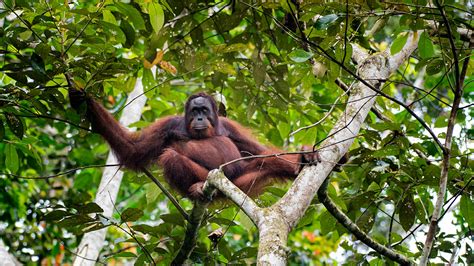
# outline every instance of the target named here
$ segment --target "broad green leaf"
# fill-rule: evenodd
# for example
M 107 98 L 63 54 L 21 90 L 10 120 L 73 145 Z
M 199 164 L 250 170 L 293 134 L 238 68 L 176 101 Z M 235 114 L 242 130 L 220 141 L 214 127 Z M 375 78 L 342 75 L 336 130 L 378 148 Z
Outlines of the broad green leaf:
M 375 213 L 373 208 L 369 208 L 363 212 L 361 216 L 357 219 L 356 223 L 359 228 L 364 232 L 369 232 L 372 228 L 375 222 Z
M 219 252 L 224 258 L 229 259 L 232 257 L 232 252 L 229 248 L 229 246 L 224 239 L 221 239 L 218 244 L 218 248 Z
M 420 198 L 416 198 L 415 200 L 416 208 L 416 215 L 419 220 L 424 224 L 429 224 L 428 215 L 425 208 L 424 209 L 423 203 Z
M 24 133 L 24 129 L 22 121 L 15 115 L 11 113 L 5 113 L 6 120 L 7 124 L 12 132 L 19 138 L 22 139 Z
M 159 33 L 164 24 L 164 13 L 162 8 L 160 4 L 153 2 L 152 2 L 148 4 L 148 10 L 150 18 L 150 22 L 153 28 L 155 33 Z
M 90 202 L 86 204 L 76 208 L 79 212 L 84 214 L 95 213 L 100 213 L 104 211 L 97 203 L 93 202 Z
M 468 194 L 466 194 L 462 196 L 460 202 L 460 210 L 462 215 L 468 224 L 470 228 L 473 228 L 474 226 L 474 202 L 470 197 Z
M 389 145 L 385 147 L 384 148 L 373 152 L 372 156 L 376 158 L 383 158 L 392 155 L 398 155 L 400 152 L 400 148 L 397 146 L 393 145 Z
M 155 234 L 159 231 L 156 227 L 144 224 L 140 224 L 136 225 L 133 225 L 132 228 L 133 230 L 141 232 L 147 234 Z
M 372 182 L 367 189 L 367 191 L 371 191 L 376 192 L 380 191 L 381 188 L 380 187 L 376 182 Z
M 113 256 L 113 257 L 118 258 L 133 258 L 137 257 L 137 255 L 131 252 L 122 252 L 118 253 L 114 255 Z
M 411 193 L 408 193 L 400 204 L 399 209 L 399 216 L 400 222 L 402 226 L 405 231 L 409 231 L 411 227 L 412 227 L 415 220 L 416 212 L 416 206 Z
M 43 58 L 46 58 L 51 50 L 51 47 L 47 44 L 43 43 L 39 43 L 35 48 L 36 53 Z
M 148 204 L 154 202 L 161 193 L 161 191 L 154 183 L 144 184 L 145 190 L 145 196 Z
M 113 25 L 118 25 L 117 21 L 116 21 L 115 17 L 110 10 L 105 9 L 102 11 L 103 19 L 104 21 L 110 23 L 115 24 Z
M 304 62 L 311 58 L 313 55 L 313 54 L 304 50 L 300 49 L 295 49 L 289 54 L 289 58 L 293 61 L 299 63 Z
M 434 54 L 434 47 L 432 42 L 429 36 L 426 32 L 423 32 L 420 37 L 418 45 L 418 52 L 421 58 L 429 58 L 433 56 Z
M 330 14 L 319 18 L 317 20 L 314 24 L 314 27 L 319 30 L 321 30 L 325 29 L 338 19 L 338 15 L 334 14 Z
M 258 88 L 262 85 L 265 80 L 266 74 L 266 67 L 262 62 L 260 59 L 256 59 L 256 61 L 253 66 L 253 75 L 255 82 L 255 86 Z
M 126 41 L 124 45 L 127 48 L 129 48 L 134 44 L 135 40 L 135 31 L 131 25 L 125 20 L 122 20 L 120 26 L 126 37 Z
M 53 210 L 45 215 L 43 219 L 46 221 L 57 221 L 62 219 L 69 215 L 68 212 L 67 212 L 63 210 Z
M 316 210 L 315 209 L 313 206 L 310 206 L 303 216 L 299 221 L 296 227 L 294 228 L 301 228 L 306 226 L 312 223 L 315 219 Z
M 442 59 L 438 58 L 429 61 L 426 68 L 426 73 L 429 75 L 434 75 L 442 71 L 445 65 L 445 63 Z
M 135 221 L 139 219 L 139 218 L 143 216 L 143 211 L 139 209 L 135 208 L 127 208 L 126 210 L 121 213 L 121 221 L 124 222 Z
M 170 213 L 168 214 L 164 214 L 159 217 L 164 221 L 164 222 L 181 226 L 185 227 L 185 223 L 184 219 L 182 215 L 178 213 Z
M 217 224 L 221 226 L 225 225 L 226 226 L 236 226 L 237 224 L 232 220 L 231 220 L 224 218 L 216 217 L 212 217 L 214 218 L 210 218 L 209 221 L 210 222 Z
M 390 48 L 391 54 L 393 55 L 401 51 L 403 47 L 404 47 L 406 43 L 408 38 L 408 34 L 404 33 L 402 33 L 398 35 L 398 36 L 393 42 Z
M 145 29 L 145 24 L 140 12 L 134 7 L 132 5 L 119 2 L 115 2 L 114 6 L 115 5 L 119 11 L 121 13 L 126 16 L 129 21 L 131 21 L 135 28 L 135 29 L 140 30 Z
M 235 75 L 237 74 L 235 69 L 234 66 L 224 61 L 217 61 L 219 62 L 215 62 L 214 66 L 213 64 L 213 69 L 222 73 L 233 75 Z
M 81 215 L 83 214 L 79 215 L 73 215 L 66 218 L 62 220 L 57 223 L 59 226 L 66 227 L 73 227 L 79 225 L 85 224 L 87 223 L 94 222 L 95 220 L 87 215 Z
M 245 247 L 241 249 L 234 253 L 230 260 L 231 261 L 241 260 L 247 258 L 255 258 L 257 254 L 257 248 L 253 247 Z
M 19 158 L 15 147 L 13 144 L 7 143 L 5 149 L 6 156 L 5 159 L 5 164 L 8 169 L 14 173 L 18 171 L 19 167 Z
M 319 217 L 320 224 L 321 230 L 321 234 L 325 235 L 331 232 L 334 228 L 336 224 L 336 220 L 335 219 L 329 212 L 325 211 L 323 211 L 323 212 Z

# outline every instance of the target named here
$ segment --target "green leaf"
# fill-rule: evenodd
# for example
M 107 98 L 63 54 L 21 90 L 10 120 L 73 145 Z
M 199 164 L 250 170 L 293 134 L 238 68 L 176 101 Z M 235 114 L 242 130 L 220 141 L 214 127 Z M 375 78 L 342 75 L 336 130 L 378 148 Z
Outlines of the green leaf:
M 241 260 L 247 258 L 255 258 L 257 254 L 257 248 L 253 247 L 245 247 L 234 253 L 230 260 L 231 261 Z
M 140 12 L 134 7 L 132 5 L 126 4 L 119 2 L 115 2 L 115 6 L 116 6 L 119 12 L 126 16 L 128 20 L 132 22 L 135 28 L 135 29 L 140 30 L 145 29 L 145 24 Z
M 121 221 L 124 222 L 134 221 L 138 220 L 142 215 L 143 217 L 143 211 L 139 209 L 135 208 L 127 208 L 126 210 L 121 213 Z
M 19 160 L 17 152 L 15 147 L 13 144 L 7 143 L 5 149 L 6 156 L 5 159 L 5 164 L 8 169 L 14 173 L 18 171 L 19 167 Z
M 312 206 L 310 206 L 303 216 L 299 221 L 296 227 L 294 228 L 301 228 L 310 224 L 315 220 L 316 209 Z
M 217 224 L 221 226 L 223 225 L 228 226 L 236 226 L 237 224 L 232 220 L 224 218 L 216 217 L 214 217 L 209 219 L 209 222 Z
M 156 227 L 144 224 L 139 224 L 137 225 L 133 225 L 132 228 L 133 230 L 141 232 L 145 234 L 147 234 L 158 235 L 159 231 Z
M 417 212 L 416 213 L 417 218 L 424 224 L 429 224 L 428 215 L 424 207 L 423 208 L 423 203 L 421 199 L 420 198 L 416 198 L 415 200 L 416 208 Z
M 159 217 L 166 223 L 168 223 L 185 227 L 185 222 L 183 217 L 181 214 L 177 213 L 171 213 L 167 214 L 164 214 Z
M 370 191 L 377 192 L 381 190 L 381 188 L 376 182 L 372 182 L 367 189 L 367 191 Z
M 48 213 L 44 216 L 43 220 L 48 221 L 57 221 L 62 219 L 69 215 L 68 212 L 67 212 L 63 210 L 54 210 Z
M 394 145 L 390 145 L 385 147 L 384 148 L 373 152 L 372 156 L 376 158 L 382 158 L 393 155 L 397 156 L 400 152 L 400 150 L 399 146 Z
M 470 228 L 473 228 L 474 226 L 474 202 L 470 197 L 468 194 L 466 194 L 462 196 L 460 202 L 460 210 L 462 215 L 468 224 Z
M 262 85 L 265 79 L 266 75 L 266 67 L 262 62 L 260 59 L 256 59 L 253 66 L 253 74 L 252 72 L 255 82 L 255 86 L 258 88 Z
M 137 255 L 131 252 L 121 252 L 119 253 L 118 253 L 114 255 L 113 256 L 113 257 L 118 258 L 135 258 Z
M 321 234 L 325 235 L 332 231 L 334 228 L 336 224 L 336 220 L 335 219 L 329 212 L 325 211 L 319 216 L 319 218 L 321 229 Z
M 75 208 L 79 211 L 79 212 L 84 214 L 95 213 L 100 213 L 104 211 L 99 205 L 94 202 L 93 202 L 86 203 L 88 204 Z
M 445 63 L 442 59 L 438 58 L 435 59 L 430 61 L 426 67 L 426 73 L 429 75 L 434 75 L 442 71 L 445 65 Z
M 408 34 L 404 33 L 401 33 L 393 42 L 390 48 L 391 54 L 393 55 L 401 51 L 403 47 L 404 47 L 406 43 L 408 38 Z
M 124 47 L 129 48 L 134 44 L 135 40 L 135 31 L 131 25 L 125 20 L 122 20 L 120 26 L 126 37 L 126 41 L 124 45 Z
M 432 42 L 429 36 L 426 32 L 423 32 L 420 37 L 418 45 L 418 52 L 421 58 L 425 59 L 428 58 L 432 57 L 434 54 L 434 47 Z
M 44 59 L 47 58 L 48 54 L 50 53 L 51 49 L 49 45 L 44 43 L 39 43 L 35 48 L 36 53 Z
M 22 121 L 15 115 L 10 113 L 5 113 L 6 120 L 7 124 L 12 132 L 19 138 L 22 139 L 24 133 L 24 129 Z
M 359 228 L 364 232 L 369 232 L 372 228 L 375 222 L 375 212 L 373 208 L 370 208 L 365 211 L 362 214 L 357 220 L 356 223 Z
M 229 248 L 229 246 L 224 239 L 221 239 L 218 244 L 218 248 L 220 255 L 224 256 L 224 258 L 229 259 L 232 257 L 232 252 Z
M 416 212 L 416 206 L 411 193 L 408 193 L 399 207 L 399 216 L 400 222 L 402 226 L 405 231 L 409 231 L 411 227 L 412 227 L 415 220 Z
M 154 32 L 158 34 L 164 24 L 164 13 L 162 8 L 160 4 L 152 2 L 148 4 L 148 10 L 150 18 L 150 22 L 154 30 Z
M 33 70 L 39 73 L 44 75 L 46 74 L 45 69 L 45 65 L 43 60 L 41 56 L 36 53 L 33 53 L 31 57 L 31 63 Z
M 87 215 L 71 215 L 73 216 L 69 216 L 62 220 L 57 223 L 59 226 L 66 227 L 73 227 L 78 225 L 82 225 L 88 223 L 94 222 L 95 220 Z
M 295 49 L 289 54 L 289 58 L 295 62 L 299 63 L 304 62 L 311 58 L 313 55 L 313 54 L 304 50 L 299 49 Z
M 338 15 L 334 14 L 330 14 L 319 18 L 314 24 L 314 27 L 319 30 L 321 30 L 325 29 L 338 19 Z
M 110 10 L 105 9 L 102 11 L 103 19 L 104 21 L 110 23 L 115 24 L 113 25 L 118 25 L 117 21 L 116 21 L 115 17 Z

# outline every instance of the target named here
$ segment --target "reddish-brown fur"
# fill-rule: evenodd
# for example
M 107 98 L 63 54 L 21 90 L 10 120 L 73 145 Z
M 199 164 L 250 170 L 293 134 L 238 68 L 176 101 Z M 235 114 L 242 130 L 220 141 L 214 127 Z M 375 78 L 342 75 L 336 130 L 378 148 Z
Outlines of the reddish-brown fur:
M 197 197 L 209 171 L 229 161 L 246 156 L 279 153 L 279 150 L 270 149 L 260 144 L 252 138 L 248 130 L 244 128 L 236 122 L 226 118 L 217 116 L 216 102 L 211 97 L 204 93 L 200 93 L 190 97 L 186 104 L 185 116 L 173 116 L 160 119 L 138 133 L 131 133 L 119 124 L 99 103 L 92 99 L 87 99 L 87 113 L 94 131 L 102 135 L 108 142 L 120 161 L 124 166 L 133 170 L 139 170 L 153 162 L 157 162 L 163 167 L 166 180 L 175 188 L 183 194 L 193 197 Z M 253 195 L 257 194 L 270 178 L 294 178 L 298 172 L 301 155 L 283 155 L 285 156 L 262 158 L 240 161 L 227 166 L 224 169 L 226 176 L 245 192 Z M 189 107 L 190 100 L 201 97 L 208 100 L 213 109 L 206 122 L 211 126 L 203 132 L 194 131 L 190 126 L 193 116 Z M 71 102 L 77 106 L 76 99 L 70 94 Z

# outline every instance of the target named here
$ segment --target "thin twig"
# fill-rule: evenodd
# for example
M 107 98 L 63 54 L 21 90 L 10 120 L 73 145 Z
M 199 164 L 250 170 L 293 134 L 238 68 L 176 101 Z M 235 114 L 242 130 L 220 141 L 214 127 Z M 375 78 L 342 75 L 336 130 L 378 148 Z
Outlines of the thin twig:
M 168 198 L 172 203 L 178 210 L 187 221 L 190 222 L 190 219 L 188 215 L 184 209 L 183 209 L 179 203 L 174 197 L 159 181 L 151 172 L 147 169 L 143 167 L 141 170 L 143 172 L 157 185 Z

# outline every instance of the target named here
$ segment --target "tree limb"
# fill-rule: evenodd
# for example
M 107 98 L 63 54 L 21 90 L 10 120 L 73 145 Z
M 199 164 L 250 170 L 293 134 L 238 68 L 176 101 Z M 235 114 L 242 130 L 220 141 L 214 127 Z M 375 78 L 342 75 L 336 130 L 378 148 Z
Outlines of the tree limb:
M 321 203 L 325 206 L 329 213 L 334 217 L 351 233 L 357 237 L 357 239 L 361 241 L 368 246 L 380 254 L 387 257 L 392 260 L 402 265 L 411 265 L 414 263 L 406 257 L 380 244 L 373 239 L 368 235 L 363 232 L 360 228 L 345 215 L 329 197 L 327 191 L 328 186 L 330 178 L 327 178 L 320 187 L 318 191 L 318 198 Z
M 221 169 L 215 169 L 211 171 L 210 170 L 207 180 L 204 185 L 204 190 L 207 190 L 209 186 L 215 187 L 236 204 L 242 209 L 247 216 L 251 219 L 254 224 L 258 225 L 258 223 L 263 214 L 261 208 L 247 195 L 236 186 L 226 177 Z
M 194 206 L 190 216 L 189 216 L 187 225 L 186 230 L 185 237 L 179 251 L 174 259 L 170 265 L 183 265 L 189 257 L 194 249 L 196 245 L 199 229 L 200 227 L 210 201 L 206 201 L 196 200 L 194 202 Z M 214 189 L 208 189 L 204 191 L 204 195 L 210 196 Z
M 429 256 L 430 255 L 437 229 L 440 216 L 442 209 L 447 188 L 448 175 L 450 163 L 451 149 L 454 126 L 455 126 L 457 113 L 459 109 L 463 91 L 463 84 L 469 63 L 469 56 L 464 59 L 462 70 L 459 70 L 457 54 L 456 49 L 449 24 L 443 10 L 438 1 L 436 1 L 438 7 L 445 20 L 451 45 L 452 52 L 455 59 L 455 72 L 456 84 L 453 102 L 448 122 L 446 133 L 444 148 L 442 165 L 439 186 L 436 203 L 435 203 L 423 250 L 419 265 L 424 266 L 428 264 Z

